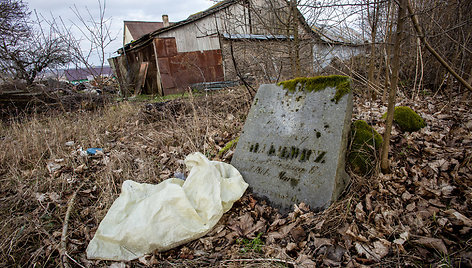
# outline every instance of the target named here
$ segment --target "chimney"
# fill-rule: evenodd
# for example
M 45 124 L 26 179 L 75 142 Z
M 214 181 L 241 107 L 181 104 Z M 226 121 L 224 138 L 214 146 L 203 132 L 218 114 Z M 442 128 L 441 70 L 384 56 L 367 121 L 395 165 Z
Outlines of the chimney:
M 164 27 L 168 27 L 170 25 L 169 22 L 168 15 L 162 15 L 163 25 Z

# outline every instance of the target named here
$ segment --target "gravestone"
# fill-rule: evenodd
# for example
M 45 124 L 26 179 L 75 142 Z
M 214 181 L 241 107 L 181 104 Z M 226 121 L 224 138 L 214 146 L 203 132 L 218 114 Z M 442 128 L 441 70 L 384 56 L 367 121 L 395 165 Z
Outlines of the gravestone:
M 313 78 L 299 78 L 299 83 L 294 80 L 287 81 L 286 86 L 292 86 L 291 90 L 274 84 L 261 85 L 255 97 L 231 162 L 240 172 L 256 196 L 266 198 L 283 212 L 287 212 L 296 204 L 303 202 L 309 205 L 313 209 L 325 209 L 341 194 L 350 178 L 345 171 L 345 158 L 352 111 L 352 94 L 349 88 L 349 78 L 340 76 L 328 76 Z

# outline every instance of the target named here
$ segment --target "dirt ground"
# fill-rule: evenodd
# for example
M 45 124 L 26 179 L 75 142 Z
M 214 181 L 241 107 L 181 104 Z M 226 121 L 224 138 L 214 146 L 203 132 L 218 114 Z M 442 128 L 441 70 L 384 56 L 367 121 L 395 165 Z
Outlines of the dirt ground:
M 220 156 L 218 152 L 228 142 L 239 136 L 252 100 L 242 87 L 209 94 L 174 100 L 165 103 L 113 102 L 94 111 L 63 112 L 33 115 L 20 121 L 10 120 L 0 124 L 0 266 L 53 267 L 67 265 L 74 267 L 173 267 L 177 266 L 260 267 L 310 267 L 317 266 L 359 267 L 366 265 L 389 267 L 397 266 L 430 267 L 472 267 L 472 164 L 472 119 L 471 102 L 434 95 L 422 96 L 415 101 L 404 98 L 398 104 L 410 106 L 425 119 L 427 126 L 416 133 L 404 133 L 394 128 L 391 143 L 392 173 L 385 175 L 376 173 L 368 178 L 355 175 L 346 167 L 351 176 L 351 183 L 340 199 L 325 211 L 315 213 L 305 204 L 297 204 L 289 215 L 283 217 L 276 210 L 247 192 L 206 236 L 166 252 L 156 252 L 131 262 L 118 262 L 86 260 L 85 250 L 101 220 L 120 192 L 122 182 L 129 179 L 155 184 L 173 176 L 175 172 L 184 172 L 183 158 L 188 154 L 199 150 L 212 160 L 231 161 L 232 150 Z M 379 102 L 370 102 L 355 96 L 353 119 L 364 119 L 382 134 L 384 125 L 381 117 L 387 108 Z M 103 148 L 103 152 L 93 156 L 85 155 L 84 150 L 94 147 Z

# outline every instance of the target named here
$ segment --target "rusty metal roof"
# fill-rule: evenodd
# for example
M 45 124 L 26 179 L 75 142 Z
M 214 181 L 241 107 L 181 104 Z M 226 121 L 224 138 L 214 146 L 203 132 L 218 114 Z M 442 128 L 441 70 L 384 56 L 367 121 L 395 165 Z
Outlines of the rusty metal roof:
M 132 37 L 136 40 L 140 38 L 142 36 L 151 32 L 155 31 L 164 27 L 163 22 L 157 22 L 137 21 L 124 21 L 124 26 L 127 27 Z

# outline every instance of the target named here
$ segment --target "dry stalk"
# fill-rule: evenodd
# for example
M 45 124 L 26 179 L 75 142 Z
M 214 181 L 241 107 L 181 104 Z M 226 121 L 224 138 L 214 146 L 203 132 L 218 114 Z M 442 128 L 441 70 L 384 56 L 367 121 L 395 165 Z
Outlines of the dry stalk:
M 237 262 L 276 262 L 285 264 L 289 264 L 295 267 L 297 266 L 296 262 L 279 259 L 271 258 L 256 258 L 252 259 L 235 259 L 225 260 L 220 263 Z
M 69 201 L 66 213 L 64 220 L 62 232 L 61 237 L 61 243 L 60 241 L 61 246 L 60 250 L 63 267 L 70 267 L 70 265 L 68 262 L 68 258 L 72 259 L 76 264 L 78 264 L 75 260 L 70 257 L 67 252 L 67 235 L 68 227 L 70 216 L 78 191 L 82 188 L 85 183 L 84 181 L 76 190 Z

